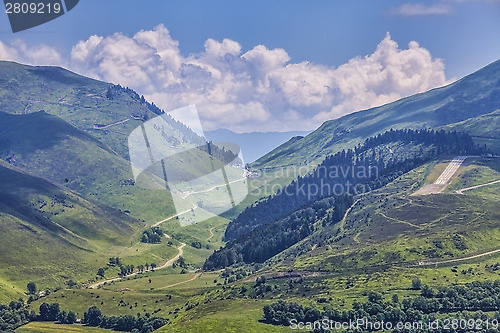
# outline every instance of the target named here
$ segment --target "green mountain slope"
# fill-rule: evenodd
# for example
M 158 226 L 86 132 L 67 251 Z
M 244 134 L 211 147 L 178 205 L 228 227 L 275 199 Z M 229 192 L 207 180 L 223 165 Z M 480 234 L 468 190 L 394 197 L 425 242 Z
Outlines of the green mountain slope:
M 324 227 L 338 224 L 358 196 L 383 186 L 405 173 L 444 154 L 479 154 L 480 150 L 474 144 L 471 137 L 465 134 L 440 132 L 424 130 L 392 130 L 380 135 L 367 139 L 364 144 L 352 149 L 328 156 L 315 171 L 304 177 L 300 177 L 275 195 L 250 206 L 228 225 L 224 236 L 228 242 L 225 247 L 218 250 L 205 262 L 205 269 L 211 269 L 225 267 L 242 261 L 248 263 L 257 262 L 261 263 L 315 232 L 314 224 L 320 222 Z
M 176 214 L 169 190 L 157 187 L 158 178 L 149 174 L 138 181 L 141 186 L 135 184 L 129 157 L 129 134 L 149 120 L 156 118 L 154 128 L 166 140 L 164 147 L 170 151 L 187 146 L 202 147 L 185 154 L 178 154 L 164 164 L 171 171 L 179 171 L 192 180 L 204 174 L 214 161 L 222 158 L 223 150 L 213 147 L 209 156 L 205 140 L 183 124 L 178 122 L 130 89 L 84 77 L 57 67 L 32 67 L 9 62 L 0 62 L 0 152 L 0 158 L 10 162 L 30 172 L 57 182 L 89 199 L 94 199 L 142 220 L 154 223 Z M 154 173 L 163 180 L 163 172 L 158 172 L 158 168 L 150 167 L 146 173 Z M 163 115 L 158 122 L 158 115 Z
M 352 207 L 338 225 L 328 226 L 317 223 L 315 233 L 272 259 L 278 266 L 306 270 L 319 270 L 340 273 L 373 271 L 386 269 L 393 266 L 403 267 L 420 262 L 438 262 L 464 258 L 500 248 L 499 235 L 500 216 L 497 209 L 498 197 L 489 192 L 498 190 L 498 185 L 486 186 L 478 190 L 456 194 L 455 189 L 499 179 L 499 165 L 497 161 L 478 158 L 471 161 L 458 174 L 449 189 L 442 193 L 422 196 L 411 195 L 422 185 L 434 181 L 445 166 L 437 161 L 426 164 L 407 173 L 380 189 L 357 197 Z
M 120 210 L 140 219 L 152 222 L 172 215 L 174 211 L 170 195 L 167 190 L 153 190 L 134 186 L 132 170 L 129 162 L 116 154 L 92 136 L 72 126 L 58 117 L 42 112 L 19 115 L 14 115 L 0 112 L 0 157 L 10 163 L 31 173 L 47 178 L 81 194 L 85 198 L 95 200 Z
M 146 101 L 133 90 L 116 85 L 91 79 L 74 73 L 60 67 L 23 65 L 11 62 L 0 61 L 0 111 L 12 114 L 27 114 L 42 111 L 58 117 L 97 139 L 121 156 L 128 159 L 127 136 L 137 127 L 147 120 L 164 112 L 153 104 Z M 192 139 L 195 134 L 185 126 L 165 116 L 166 123 Z
M 454 130 L 469 133 L 478 144 L 485 145 L 493 152 L 500 155 L 500 110 L 497 110 L 490 113 L 482 115 L 478 117 L 471 118 L 461 122 L 444 126 L 442 128 L 446 130 Z
M 112 99 L 106 97 L 107 91 L 114 85 L 81 76 L 57 67 L 35 67 L 9 62 L 0 62 L 0 111 L 15 114 L 27 114 L 43 110 L 48 113 L 57 116 L 76 127 L 92 135 L 124 157 L 128 156 L 125 143 L 127 134 L 134 128 L 140 125 L 140 120 L 131 118 L 132 114 L 143 117 L 150 117 L 154 115 L 145 104 L 141 104 L 139 100 L 134 99 L 132 95 L 124 92 L 118 94 Z M 126 120 L 126 122 L 110 127 L 106 130 L 94 130 L 94 124 L 106 125 Z
M 84 276 L 91 277 L 101 262 L 98 258 L 106 258 L 106 251 L 115 246 L 119 247 L 128 245 L 138 229 L 138 222 L 116 210 L 88 201 L 56 184 L 24 172 L 0 160 L 0 182 L 2 189 L 0 195 L 0 253 L 2 253 L 0 264 L 0 288 L 6 292 L 2 298 L 12 293 L 18 293 L 29 280 L 35 280 L 43 285 L 63 284 L 67 280 Z
M 303 138 L 294 138 L 262 157 L 252 164 L 252 168 L 260 168 L 264 167 L 307 164 L 320 162 L 326 155 L 345 148 L 352 148 L 366 138 L 390 129 L 417 128 L 432 128 L 460 122 L 476 117 L 490 113 L 500 108 L 500 61 L 496 61 L 474 73 L 447 86 L 405 98 L 383 106 L 353 113 L 337 119 L 325 122 L 315 131 Z

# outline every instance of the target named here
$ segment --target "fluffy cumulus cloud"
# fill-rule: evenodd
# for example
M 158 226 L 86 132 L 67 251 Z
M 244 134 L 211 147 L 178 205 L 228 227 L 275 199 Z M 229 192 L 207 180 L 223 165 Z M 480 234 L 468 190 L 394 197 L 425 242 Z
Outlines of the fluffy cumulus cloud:
M 398 44 L 387 34 L 377 47 L 374 53 L 368 56 L 355 58 L 334 70 L 330 76 L 336 89 L 332 106 L 329 111 L 320 112 L 313 117 L 319 121 L 334 118 L 356 110 L 382 105 L 407 96 L 441 86 L 447 83 L 444 72 L 444 63 L 439 59 L 433 59 L 429 51 L 421 47 L 415 40 L 409 43 L 408 49 L 399 49 Z
M 243 50 L 238 42 L 227 39 L 220 41 L 207 39 L 204 52 L 185 56 L 180 53 L 179 44 L 162 24 L 151 30 L 141 31 L 130 37 L 119 33 L 109 36 L 93 36 L 74 45 L 67 67 L 85 75 L 130 87 L 134 89 L 167 111 L 190 104 L 196 104 L 205 129 L 227 128 L 237 131 L 276 131 L 313 129 L 326 120 L 334 118 L 359 110 L 381 105 L 409 95 L 428 90 L 445 84 L 444 63 L 439 59 L 433 58 L 429 51 L 412 41 L 404 50 L 387 34 L 371 55 L 354 58 L 337 68 L 307 62 L 293 63 L 285 49 L 269 49 L 263 45 L 258 45 L 249 50 Z M 20 46 L 0 44 L 0 59 L 21 60 L 22 48 L 28 48 L 20 42 Z M 44 46 L 36 48 L 41 60 L 46 55 L 49 64 L 58 61 L 64 62 L 54 50 Z

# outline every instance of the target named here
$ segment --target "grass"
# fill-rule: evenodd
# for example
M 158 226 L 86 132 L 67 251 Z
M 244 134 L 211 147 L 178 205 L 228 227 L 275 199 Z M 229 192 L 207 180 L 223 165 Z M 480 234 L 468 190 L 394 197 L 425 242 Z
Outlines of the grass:
M 88 327 L 83 325 L 77 324 L 68 325 L 66 324 L 60 324 L 45 322 L 31 322 L 26 325 L 22 326 L 15 330 L 16 333 L 36 333 L 55 332 L 59 332 L 90 333 L 100 333 L 109 332 L 109 330 L 101 329 L 102 328 Z
M 500 118 L 500 111 L 498 109 L 490 113 L 453 124 L 444 127 L 445 130 L 467 131 L 472 136 L 476 143 L 482 146 L 485 145 L 493 152 L 497 154 L 500 153 L 500 136 L 498 131 Z
M 352 208 L 345 220 L 343 231 L 337 226 L 318 227 L 315 233 L 273 259 L 277 264 L 279 269 L 287 270 L 290 264 L 296 269 L 341 272 L 373 270 L 397 263 L 414 262 L 425 259 L 442 260 L 467 256 L 500 248 L 500 235 L 498 231 L 500 220 L 497 211 L 497 201 L 470 194 L 462 195 L 447 193 L 423 196 L 409 196 L 420 186 L 439 174 L 445 165 L 433 162 L 409 172 L 383 188 L 358 197 L 356 205 Z M 456 237 L 466 244 L 463 249 L 457 245 Z M 489 172 L 484 172 L 486 179 Z
M 472 194 L 480 196 L 486 198 L 490 200 L 500 201 L 500 186 L 497 182 L 497 184 L 490 185 L 483 187 L 467 191 L 469 193 L 466 194 Z
M 35 311 L 42 302 L 58 302 L 62 309 L 69 309 L 75 311 L 79 317 L 92 305 L 99 306 L 105 315 L 112 315 L 146 313 L 154 313 L 159 316 L 168 317 L 172 311 L 183 306 L 190 297 L 196 297 L 213 288 L 221 288 L 213 280 L 224 281 L 215 273 L 204 273 L 180 274 L 181 268 L 169 268 L 126 278 L 121 281 L 109 283 L 98 289 L 67 289 L 58 291 L 33 303 L 30 307 Z M 192 281 L 192 277 L 198 277 Z
M 25 286 L 30 281 L 35 281 L 40 289 L 64 287 L 67 281 L 85 282 L 94 278 L 98 267 L 106 267 L 109 257 L 121 257 L 124 263 L 136 266 L 147 263 L 161 263 L 177 254 L 176 246 L 178 242 L 173 239 L 173 246 L 167 246 L 167 238 L 160 244 L 145 244 L 138 241 L 143 228 L 137 221 L 119 212 L 86 200 L 62 187 L 24 173 L 5 164 L 0 164 L 0 178 L 5 192 L 0 193 L 0 219 L 1 223 L 0 236 L 4 240 L 0 244 L 3 259 L 0 265 L 0 289 L 4 291 L 0 296 L 0 301 L 8 301 L 24 295 Z M 199 265 L 208 251 L 191 248 L 192 261 Z M 115 268 L 106 271 L 106 277 L 116 276 L 118 272 Z M 221 226 L 224 220 L 213 221 L 213 226 Z M 213 237 L 220 239 L 217 229 Z
M 106 255 L 110 247 L 127 246 L 137 229 L 137 221 L 106 207 L 87 201 L 77 195 L 47 181 L 24 173 L 0 162 L 0 181 L 4 190 L 0 194 L 0 222 L 2 226 L 0 230 L 2 260 L 0 264 L 0 274 L 2 281 L 18 290 L 24 290 L 27 282 L 34 280 L 42 288 L 64 285 L 67 280 L 72 279 L 77 280 L 92 277 L 99 264 L 99 259 Z
M 23 115 L 13 115 L 1 113 L 0 118 L 0 136 L 1 148 L 12 153 L 15 157 L 15 165 L 27 171 L 54 181 L 90 200 L 98 201 L 142 220 L 153 222 L 174 214 L 173 204 L 168 190 L 148 189 L 135 186 L 130 181 L 133 177 L 130 162 L 118 155 L 91 136 L 56 117 L 46 113 L 39 113 Z
M 253 282 L 235 282 L 224 287 L 216 284 L 213 280 L 223 281 L 216 273 L 204 274 L 195 280 L 169 288 L 163 288 L 172 282 L 186 280 L 194 276 L 193 274 L 181 275 L 173 275 L 174 270 L 159 271 L 140 278 L 114 283 L 97 290 L 61 290 L 32 304 L 32 308 L 36 309 L 40 302 L 59 302 L 62 309 L 70 309 L 77 312 L 79 317 L 90 305 L 97 305 L 108 315 L 144 313 L 148 312 L 171 319 L 171 323 L 161 329 L 160 332 L 288 332 L 292 330 L 287 327 L 268 325 L 260 322 L 263 306 L 279 299 L 320 308 L 326 306 L 341 310 L 348 310 L 355 301 L 366 301 L 367 290 L 379 291 L 387 301 L 396 293 L 402 302 L 404 298 L 417 296 L 419 291 L 410 289 L 413 279 L 418 278 L 425 284 L 435 288 L 442 285 L 461 284 L 479 280 L 500 280 L 500 273 L 486 268 L 500 261 L 500 253 L 455 265 L 451 264 L 434 267 L 417 267 L 411 268 L 397 267 L 366 273 L 361 272 L 336 274 L 328 273 L 313 274 L 305 278 L 303 282 L 290 285 L 292 279 L 270 280 L 266 283 L 272 286 L 273 291 L 265 294 L 263 299 L 249 299 L 248 292 L 242 296 L 239 291 L 243 285 L 252 290 Z M 318 303 L 319 298 L 327 298 L 327 303 Z
M 171 325 L 167 325 L 157 331 L 160 332 L 191 332 L 195 333 L 202 332 L 218 332 L 222 333 L 233 332 L 246 332 L 250 333 L 259 332 L 293 332 L 290 328 L 279 326 L 273 326 L 258 322 L 262 315 L 262 306 L 269 301 L 257 302 L 249 300 L 225 300 L 215 303 L 210 303 L 199 306 L 194 313 L 188 314 L 176 321 Z
M 0 295 L 0 302 L 19 297 L 29 281 L 35 281 L 41 289 L 63 287 L 69 279 L 82 282 L 93 279 L 98 268 L 105 267 L 110 256 L 121 256 L 126 264 L 158 263 L 170 258 L 176 253 L 175 248 L 159 245 L 141 244 L 139 240 L 142 230 L 146 225 L 173 215 L 175 211 L 169 191 L 142 188 L 129 182 L 132 176 L 129 162 L 85 132 L 50 114 L 40 112 L 23 115 L 0 113 L 0 146 L 14 155 L 1 158 L 12 157 L 15 167 L 0 160 L 0 180 L 3 190 L 0 194 L 0 229 L 2 259 L 0 263 L 0 288 L 7 291 Z M 190 249 L 186 251 L 186 256 L 190 262 L 200 267 L 213 249 L 222 245 L 221 236 L 227 220 L 223 218 L 213 218 L 205 223 L 188 227 L 184 230 L 175 219 L 161 226 L 169 233 L 176 231 L 176 236 L 190 245 L 193 241 L 201 241 L 204 246 L 202 250 Z M 46 177 L 50 180 L 35 177 L 18 168 Z M 116 270 L 108 270 L 107 275 L 117 274 Z M 213 237 L 209 232 L 213 226 Z
M 458 171 L 450 189 L 453 190 L 485 183 L 500 178 L 500 160 L 497 158 L 469 158 L 464 163 L 460 170 Z
M 37 311 L 42 301 L 50 303 L 58 302 L 63 310 L 71 310 L 76 313 L 78 318 L 82 318 L 85 311 L 90 307 L 95 305 L 99 307 L 105 315 L 135 315 L 138 313 L 144 314 L 148 313 L 163 317 L 169 317 L 169 312 L 183 305 L 186 301 L 178 297 L 168 298 L 168 292 L 157 294 L 145 293 L 134 291 L 114 291 L 101 289 L 97 290 L 79 289 L 72 290 L 70 289 L 56 292 L 32 304 L 30 308 Z

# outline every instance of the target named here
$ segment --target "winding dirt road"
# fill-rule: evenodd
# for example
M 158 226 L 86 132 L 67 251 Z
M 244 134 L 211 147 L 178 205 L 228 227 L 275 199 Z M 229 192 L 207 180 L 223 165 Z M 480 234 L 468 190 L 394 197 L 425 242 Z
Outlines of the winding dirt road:
M 194 204 L 193 204 L 192 208 L 189 209 L 171 216 L 152 225 L 152 227 L 156 227 L 163 223 L 181 215 L 182 215 L 191 211 L 191 209 L 195 209 L 199 207 L 198 206 Z M 166 237 L 170 238 L 169 236 Z
M 206 240 L 208 243 L 212 237 L 213 238 L 215 234 L 213 233 L 213 229 L 217 226 L 214 226 L 209 229 L 210 235 Z
M 467 257 L 446 260 L 440 261 L 421 261 L 416 264 L 417 265 L 413 265 L 410 267 L 421 266 L 425 266 L 441 264 L 445 264 L 463 261 L 478 258 L 489 255 L 493 254 L 498 253 L 500 252 L 500 248 L 495 250 L 489 251 L 487 252 L 469 256 Z
M 172 258 L 163 264 L 155 268 L 155 270 L 164 269 L 171 266 L 177 260 L 183 255 L 183 248 L 187 245 L 184 243 L 180 243 L 180 244 L 177 249 L 178 253 Z M 89 286 L 88 288 L 93 289 L 94 289 L 98 288 L 106 283 L 108 283 L 123 280 L 121 279 L 132 277 L 139 274 L 139 270 L 135 270 L 133 273 L 124 277 L 119 277 L 108 279 L 101 281 L 100 281 Z
M 198 278 L 203 274 L 199 273 L 198 273 L 191 278 L 187 280 L 175 283 L 158 289 L 165 289 L 179 285 L 187 283 L 192 281 Z

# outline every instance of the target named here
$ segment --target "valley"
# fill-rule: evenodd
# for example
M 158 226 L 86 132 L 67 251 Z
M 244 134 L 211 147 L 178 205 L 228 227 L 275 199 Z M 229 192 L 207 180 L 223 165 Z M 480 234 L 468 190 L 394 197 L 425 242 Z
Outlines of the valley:
M 15 312 L 22 324 L 15 332 L 108 332 L 120 322 L 129 331 L 150 331 L 169 332 L 292 332 L 289 320 L 327 318 L 344 321 L 356 313 L 368 318 L 394 315 L 399 320 L 485 316 L 497 319 L 500 303 L 489 291 L 496 290 L 500 275 L 500 214 L 498 210 L 500 179 L 498 108 L 500 62 L 496 62 L 450 85 L 327 122 L 305 137 L 294 137 L 233 175 L 235 179 L 203 186 L 195 184 L 179 195 L 186 208 L 175 206 L 170 187 L 157 185 L 166 181 L 164 164 L 185 172 L 189 181 L 224 166 L 229 153 L 210 145 L 188 127 L 176 121 L 129 88 L 89 79 L 59 68 L 26 66 L 7 62 L 0 63 L 0 82 L 10 82 L 0 89 L 0 301 L 10 305 L 1 308 L 0 319 Z M 127 136 L 158 115 L 166 121 L 162 130 L 174 134 L 169 150 L 183 146 L 175 140 L 184 139 L 186 147 L 195 147 L 175 161 L 158 160 L 136 177 L 130 164 Z M 217 200 L 219 189 L 245 181 L 249 195 L 229 210 L 194 224 L 181 224 L 181 218 L 193 219 L 206 200 Z M 72 312 L 79 322 L 69 325 L 42 319 L 42 309 L 57 302 L 60 311 Z M 91 306 L 102 312 L 97 325 L 88 319 Z M 449 295 L 463 295 L 463 305 L 456 304 Z M 487 296 L 488 302 L 475 301 L 475 293 Z M 26 290 L 29 282 L 36 284 L 36 292 Z

